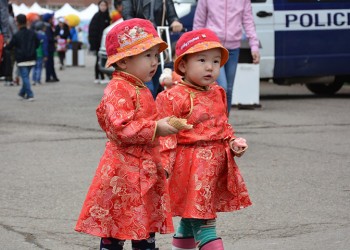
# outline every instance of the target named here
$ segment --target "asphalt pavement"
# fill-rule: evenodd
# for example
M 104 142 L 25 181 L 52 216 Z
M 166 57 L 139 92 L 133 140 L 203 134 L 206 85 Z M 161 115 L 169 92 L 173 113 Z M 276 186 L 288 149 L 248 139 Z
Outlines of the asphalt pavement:
M 302 85 L 278 86 L 268 82 L 262 82 L 260 86 L 260 108 L 249 110 L 233 108 L 230 118 L 237 135 L 247 138 L 249 150 L 238 162 L 254 204 L 250 207 L 237 212 L 219 214 L 217 225 L 218 236 L 223 238 L 227 250 L 349 250 L 350 244 L 350 85 L 345 86 L 333 97 L 316 97 Z M 104 148 L 106 139 L 96 120 L 95 109 L 99 102 L 105 85 L 94 84 L 94 56 L 86 54 L 84 67 L 68 67 L 61 71 L 56 67 L 60 82 L 32 86 L 36 100 L 30 103 L 17 98 L 19 87 L 6 87 L 0 81 L 0 249 L 36 249 L 71 250 L 98 249 L 100 239 L 75 232 L 74 227 L 88 188 Z M 157 243 L 161 250 L 170 250 L 171 235 L 157 235 Z M 128 242 L 125 249 L 131 249 Z

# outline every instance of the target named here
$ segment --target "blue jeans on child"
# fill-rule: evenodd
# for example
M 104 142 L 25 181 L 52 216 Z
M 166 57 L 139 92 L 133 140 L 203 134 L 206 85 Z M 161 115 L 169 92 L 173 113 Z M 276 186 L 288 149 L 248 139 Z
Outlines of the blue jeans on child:
M 235 76 L 238 62 L 239 52 L 239 48 L 235 49 L 228 49 L 229 53 L 229 58 L 227 62 L 220 70 L 220 74 L 217 80 L 218 84 L 224 88 L 226 92 L 227 97 L 227 101 L 228 113 L 230 112 L 232 101 L 232 94 Z
M 20 90 L 19 95 L 20 96 L 24 98 L 33 98 L 34 96 L 34 95 L 31 89 L 30 79 L 29 75 L 30 75 L 31 68 L 34 66 L 18 66 L 19 72 L 23 82 L 22 87 Z
M 43 58 L 41 57 L 36 59 L 36 63 L 34 67 L 33 72 L 32 79 L 34 83 L 41 83 L 41 77 L 43 62 Z

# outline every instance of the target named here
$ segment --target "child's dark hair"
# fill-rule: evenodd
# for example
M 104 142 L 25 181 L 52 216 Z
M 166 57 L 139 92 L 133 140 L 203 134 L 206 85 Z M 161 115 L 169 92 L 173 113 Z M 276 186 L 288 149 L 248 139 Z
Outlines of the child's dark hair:
M 110 65 L 116 70 L 120 70 L 122 69 L 118 67 L 117 63 L 114 63 Z
M 116 70 L 121 70 L 121 69 L 117 64 L 117 62 L 114 62 L 114 63 L 109 66 L 111 66 Z M 128 58 L 133 58 L 133 56 L 128 56 L 130 57 L 125 57 Z
M 16 20 L 19 25 L 26 25 L 27 21 L 27 19 L 25 15 L 23 14 L 19 14 L 18 16 L 17 14 Z

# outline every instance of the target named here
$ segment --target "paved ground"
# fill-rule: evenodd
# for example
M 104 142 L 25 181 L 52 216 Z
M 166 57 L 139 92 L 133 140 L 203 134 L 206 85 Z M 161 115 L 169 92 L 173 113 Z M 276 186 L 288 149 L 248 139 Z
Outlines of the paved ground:
M 232 110 L 231 121 L 238 135 L 246 137 L 250 145 L 249 152 L 238 162 L 247 183 L 254 206 L 235 213 L 220 214 L 218 220 L 218 234 L 224 239 L 225 249 L 266 250 L 328 250 L 332 249 L 343 250 L 350 249 L 350 118 L 349 114 L 350 100 L 350 86 L 346 86 L 333 98 L 315 97 L 302 86 L 279 87 L 270 83 L 261 83 L 261 109 L 249 110 Z M 36 102 L 28 103 L 17 99 L 18 87 L 0 87 L 0 249 L 12 250 L 17 249 L 98 249 L 99 239 L 72 231 L 88 187 L 104 147 L 105 137 L 99 128 L 95 116 L 95 109 L 102 95 L 104 86 L 93 84 L 93 57 L 87 54 L 85 67 L 73 67 L 57 72 L 61 81 L 33 87 Z M 168 250 L 171 235 L 158 236 L 158 244 L 162 250 Z

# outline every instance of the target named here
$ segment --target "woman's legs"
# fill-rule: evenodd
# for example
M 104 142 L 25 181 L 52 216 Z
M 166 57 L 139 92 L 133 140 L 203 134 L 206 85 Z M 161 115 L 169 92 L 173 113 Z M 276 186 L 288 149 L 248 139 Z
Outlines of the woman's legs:
M 99 62 L 98 50 L 96 53 L 95 69 L 95 80 L 100 80 L 98 79 L 104 80 L 105 76 L 104 78 L 104 74 L 99 70 L 98 62 Z
M 58 79 L 55 71 L 54 64 L 54 52 L 49 52 L 48 55 L 47 61 L 45 62 L 46 74 L 46 82 L 50 81 L 51 80 L 58 81 Z
M 218 84 L 224 88 L 226 92 L 227 98 L 227 102 L 228 112 L 230 112 L 232 101 L 232 94 L 235 77 L 238 61 L 239 53 L 239 49 L 230 49 L 229 52 L 229 58 L 227 62 L 220 70 L 220 74 L 217 80 Z
M 65 53 L 67 52 L 64 51 L 58 51 L 59 61 L 60 59 L 60 66 L 61 64 L 60 69 L 62 70 L 64 66 Z

